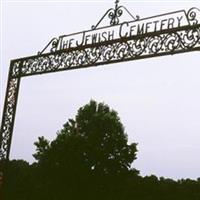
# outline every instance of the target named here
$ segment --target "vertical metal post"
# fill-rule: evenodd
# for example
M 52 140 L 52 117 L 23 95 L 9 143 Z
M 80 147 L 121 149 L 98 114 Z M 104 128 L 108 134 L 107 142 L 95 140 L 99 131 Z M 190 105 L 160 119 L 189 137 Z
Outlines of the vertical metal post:
M 4 108 L 2 116 L 2 120 L 0 132 L 0 176 L 1 181 L 5 182 L 5 176 L 6 164 L 9 159 L 10 150 L 14 124 L 16 111 L 18 95 L 20 83 L 20 76 L 18 77 L 12 77 L 13 68 L 12 61 L 11 63 L 8 78 L 7 87 L 4 105 Z M 1 186 L 2 188 L 2 184 L 1 182 Z

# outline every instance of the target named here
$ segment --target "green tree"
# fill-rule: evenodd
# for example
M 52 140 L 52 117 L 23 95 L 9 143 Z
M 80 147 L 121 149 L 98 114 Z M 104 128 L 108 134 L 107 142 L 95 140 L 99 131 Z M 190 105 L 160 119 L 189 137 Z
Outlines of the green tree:
M 35 144 L 37 148 L 34 156 L 38 163 L 38 165 L 41 169 L 41 175 L 48 184 L 44 182 L 44 185 L 51 187 L 57 186 L 58 192 L 54 193 L 56 196 L 60 194 L 60 191 L 67 191 L 68 197 L 72 193 L 74 198 L 75 190 L 86 194 L 89 189 L 91 195 L 91 188 L 96 193 L 103 194 L 108 193 L 113 190 L 113 187 L 117 181 L 116 179 L 123 176 L 128 173 L 131 168 L 131 164 L 136 157 L 137 148 L 135 143 L 129 144 L 124 128 L 116 111 L 112 110 L 108 106 L 103 103 L 98 103 L 94 101 L 90 101 L 90 103 L 80 108 L 74 119 L 69 119 L 67 123 L 64 125 L 62 130 L 58 132 L 56 139 L 49 143 L 45 138 L 41 137 Z M 53 195 L 50 196 L 53 200 Z

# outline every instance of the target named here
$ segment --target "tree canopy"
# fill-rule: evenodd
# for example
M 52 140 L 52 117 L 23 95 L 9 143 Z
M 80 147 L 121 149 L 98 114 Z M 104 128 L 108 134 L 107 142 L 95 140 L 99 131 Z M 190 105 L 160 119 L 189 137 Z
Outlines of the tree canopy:
M 118 173 L 129 170 L 133 161 L 136 157 L 136 144 L 134 143 L 128 145 L 128 140 L 124 128 L 116 111 L 112 110 L 106 105 L 102 103 L 98 103 L 94 101 L 90 101 L 90 103 L 79 109 L 75 119 L 69 119 L 67 123 L 64 125 L 62 130 L 58 132 L 56 139 L 49 143 L 44 137 L 40 137 L 38 142 L 34 142 L 37 148 L 34 156 L 39 164 L 46 163 L 52 165 L 69 167 L 69 165 L 76 164 L 78 168 L 83 167 L 87 168 L 89 170 L 104 174 Z
M 35 144 L 37 148 L 34 157 L 38 161 L 38 165 L 42 171 L 41 174 L 47 178 L 50 174 L 52 178 L 50 184 L 63 182 L 63 190 L 67 190 L 65 186 L 70 182 L 70 186 L 74 192 L 77 188 L 77 184 L 80 183 L 85 191 L 85 187 L 90 181 L 92 185 L 89 184 L 89 189 L 95 183 L 96 187 L 92 189 L 96 191 L 106 187 L 106 182 L 112 178 L 116 178 L 128 173 L 131 168 L 131 165 L 136 156 L 137 151 L 135 142 L 129 145 L 126 133 L 118 115 L 117 112 L 109 108 L 109 106 L 103 103 L 98 103 L 94 101 L 90 101 L 88 104 L 80 108 L 74 119 L 69 119 L 58 133 L 56 139 L 50 142 L 41 136 Z

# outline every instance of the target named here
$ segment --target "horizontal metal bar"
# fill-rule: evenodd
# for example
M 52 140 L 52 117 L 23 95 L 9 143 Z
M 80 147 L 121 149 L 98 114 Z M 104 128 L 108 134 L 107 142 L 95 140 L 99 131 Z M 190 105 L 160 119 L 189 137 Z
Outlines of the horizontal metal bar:
M 189 26 L 178 27 L 180 28 L 175 28 L 167 30 L 160 31 L 149 33 L 139 35 L 135 36 L 118 39 L 109 41 L 103 42 L 96 44 L 92 44 L 79 47 L 74 47 L 69 49 L 59 50 L 55 52 L 52 52 L 39 55 L 36 55 L 25 57 L 14 59 L 11 60 L 11 62 L 16 62 L 23 61 L 28 59 L 32 59 L 41 57 L 46 56 L 58 54 L 62 54 L 64 52 L 69 52 L 77 50 L 83 50 L 87 48 L 91 48 L 98 47 L 103 45 L 107 45 L 119 42 L 124 42 L 135 39 L 140 39 L 151 36 L 158 36 L 162 34 L 169 33 L 171 33 L 184 30 L 186 31 L 189 30 L 193 30 L 200 27 L 200 24 L 197 25 Z
M 93 64 L 89 64 L 84 66 L 79 66 L 71 68 L 69 68 L 59 69 L 54 71 L 50 71 L 39 73 L 41 72 L 36 72 L 33 74 L 28 74 L 20 76 L 16 76 L 16 78 L 23 77 L 27 77 L 37 75 L 41 75 L 49 73 L 61 72 L 66 71 L 72 70 L 83 69 L 91 67 L 96 67 L 101 65 L 116 64 L 114 63 L 126 62 L 135 60 L 139 60 L 144 59 L 158 57 L 172 55 L 172 56 L 176 54 L 187 53 L 195 51 L 200 51 L 200 47 L 196 47 L 198 48 L 194 48 L 187 50 L 183 50 L 177 51 L 173 53 L 169 52 L 165 52 L 157 54 L 147 55 L 139 56 L 134 58 L 134 59 L 132 58 L 116 60 L 107 62 L 101 62 Z

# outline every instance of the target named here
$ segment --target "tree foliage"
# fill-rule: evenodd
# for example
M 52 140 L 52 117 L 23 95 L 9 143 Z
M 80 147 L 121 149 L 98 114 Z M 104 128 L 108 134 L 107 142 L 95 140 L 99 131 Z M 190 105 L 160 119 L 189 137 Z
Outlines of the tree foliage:
M 37 148 L 34 156 L 38 162 L 38 165 L 41 171 L 41 177 L 45 180 L 51 185 L 55 184 L 59 186 L 62 181 L 62 186 L 57 187 L 57 195 L 62 192 L 67 191 L 69 196 L 71 191 L 74 193 L 81 192 L 82 196 L 84 192 L 81 190 L 88 191 L 92 189 L 100 195 L 103 191 L 107 193 L 107 185 L 111 179 L 116 179 L 128 173 L 131 168 L 131 164 L 136 157 L 136 143 L 129 144 L 124 128 L 116 111 L 112 110 L 106 105 L 102 103 L 98 103 L 94 101 L 90 101 L 90 103 L 80 108 L 74 119 L 69 119 L 66 124 L 64 124 L 63 129 L 58 132 L 56 139 L 51 142 L 47 141 L 44 137 L 40 137 L 38 141 L 35 144 Z M 51 180 L 47 179 L 51 174 Z
M 50 143 L 43 137 L 39 138 L 39 141 L 35 143 L 37 148 L 34 156 L 38 161 L 39 164 L 45 163 L 53 167 L 63 166 L 66 168 L 70 168 L 70 164 L 73 169 L 82 167 L 90 171 L 94 171 L 103 174 L 115 174 L 129 170 L 133 161 L 136 157 L 136 145 L 135 143 L 128 145 L 127 135 L 125 133 L 124 128 L 117 113 L 106 105 L 102 103 L 97 104 L 95 101 L 91 101 L 90 103 L 79 109 L 75 119 L 69 119 L 61 131 L 59 131 L 56 139 Z

